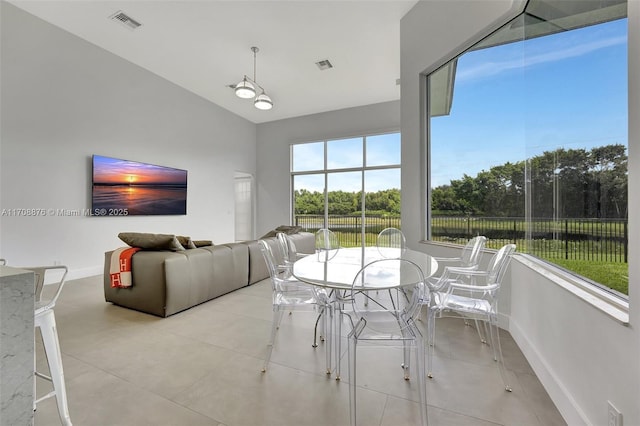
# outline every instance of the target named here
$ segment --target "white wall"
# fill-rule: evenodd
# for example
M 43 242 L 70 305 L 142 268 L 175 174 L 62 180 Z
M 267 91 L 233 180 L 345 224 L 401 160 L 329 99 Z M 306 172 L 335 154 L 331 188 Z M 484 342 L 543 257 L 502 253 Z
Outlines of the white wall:
M 234 174 L 236 170 L 255 174 L 255 125 L 147 71 L 43 21 L 5 2 L 1 2 L 1 70 L 0 209 L 34 208 L 81 209 L 91 207 L 91 155 L 96 154 L 184 169 L 188 170 L 187 216 L 89 217 L 0 217 L 0 255 L 14 265 L 48 264 L 58 261 L 68 265 L 76 277 L 102 273 L 103 253 L 124 244 L 116 237 L 121 230 L 189 235 L 197 239 L 211 239 L 215 242 L 234 241 Z
M 607 425 L 607 400 L 611 401 L 623 413 L 625 425 L 640 425 L 640 411 L 638 400 L 640 393 L 640 340 L 636 304 L 640 302 L 639 293 L 640 263 L 630 262 L 630 326 L 624 326 L 517 259 L 512 262 L 509 294 L 510 310 L 509 329 L 569 425 L 585 424 Z M 440 65 L 469 41 L 487 33 L 508 16 L 514 16 L 520 4 L 508 0 L 444 1 L 420 1 L 401 21 L 401 70 L 402 88 L 401 105 L 403 196 L 402 214 L 403 230 L 422 232 L 423 208 L 421 204 L 423 187 L 416 175 L 425 165 L 420 140 L 421 131 L 419 74 Z M 640 197 L 636 175 L 640 169 L 640 123 L 633 118 L 640 115 L 640 0 L 629 0 L 629 107 L 630 129 L 629 151 L 630 259 L 639 251 L 640 232 L 635 213 L 640 210 Z
M 401 112 L 402 156 L 402 226 L 405 233 L 424 236 L 425 208 L 421 194 L 423 186 L 424 177 L 421 173 L 426 155 L 420 143 L 420 139 L 424 120 L 420 115 L 420 74 L 426 70 L 433 70 L 444 63 L 455 54 L 460 52 L 460 45 L 468 45 L 468 41 L 475 38 L 480 34 L 488 34 L 490 29 L 495 29 L 502 16 L 514 16 L 514 8 L 510 0 L 424 0 L 419 2 L 401 19 Z M 407 242 L 413 249 L 418 247 L 417 240 Z M 447 167 L 442 164 L 435 164 L 434 167 Z
M 258 180 L 257 184 L 258 210 L 257 237 L 261 236 L 276 226 L 289 223 L 291 214 L 290 191 L 290 145 L 294 143 L 309 142 L 394 131 L 398 131 L 400 125 L 399 100 L 382 103 L 304 116 L 261 124 L 257 125 L 257 166 Z

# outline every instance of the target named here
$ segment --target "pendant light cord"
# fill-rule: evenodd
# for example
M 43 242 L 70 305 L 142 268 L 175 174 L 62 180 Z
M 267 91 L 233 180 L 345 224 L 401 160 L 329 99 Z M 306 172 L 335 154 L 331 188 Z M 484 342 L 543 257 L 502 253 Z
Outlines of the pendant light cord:
M 253 51 L 254 59 L 254 67 L 253 80 L 257 85 L 256 74 L 256 55 L 259 50 L 260 49 L 256 47 L 252 47 L 251 50 Z

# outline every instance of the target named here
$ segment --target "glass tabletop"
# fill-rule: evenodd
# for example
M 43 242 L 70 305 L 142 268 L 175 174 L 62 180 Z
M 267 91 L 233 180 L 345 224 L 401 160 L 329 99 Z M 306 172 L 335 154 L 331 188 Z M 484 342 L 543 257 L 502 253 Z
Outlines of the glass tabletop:
M 410 250 L 403 250 L 391 248 L 381 249 L 374 247 L 357 247 L 353 248 L 342 248 L 335 250 L 318 251 L 317 253 L 306 256 L 296 261 L 293 266 L 293 274 L 296 279 L 317 286 L 338 289 L 349 289 L 359 270 L 366 265 L 376 260 L 392 258 L 399 258 L 411 261 L 420 267 L 425 277 L 433 275 L 437 270 L 438 266 L 437 262 L 433 257 L 421 252 Z M 388 268 L 388 263 L 385 268 L 379 272 L 385 275 L 385 279 L 376 281 L 372 288 L 380 289 L 395 288 L 402 280 L 398 278 L 402 272 L 400 269 Z

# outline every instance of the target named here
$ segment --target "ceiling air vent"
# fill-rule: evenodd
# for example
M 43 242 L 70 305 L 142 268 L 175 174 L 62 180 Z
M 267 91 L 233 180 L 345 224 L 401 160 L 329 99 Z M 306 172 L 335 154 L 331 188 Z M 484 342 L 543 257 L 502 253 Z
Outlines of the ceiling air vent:
M 127 15 L 123 11 L 119 11 L 114 14 L 110 16 L 110 19 L 120 23 L 131 30 L 134 30 L 141 26 L 142 24 Z
M 325 70 L 329 69 L 334 67 L 333 66 L 328 59 L 324 59 L 326 60 L 321 60 L 317 62 L 316 63 L 316 64 L 320 70 Z

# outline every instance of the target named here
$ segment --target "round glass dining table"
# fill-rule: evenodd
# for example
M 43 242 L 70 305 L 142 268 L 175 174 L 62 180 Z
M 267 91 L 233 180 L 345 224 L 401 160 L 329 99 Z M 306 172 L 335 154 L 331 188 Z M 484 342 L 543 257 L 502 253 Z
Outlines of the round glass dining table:
M 292 274 L 299 281 L 329 290 L 329 303 L 339 310 L 342 303 L 337 303 L 340 294 L 347 290 L 351 290 L 354 281 L 360 270 L 365 266 L 377 260 L 388 259 L 402 259 L 410 261 L 417 265 L 422 271 L 425 278 L 430 277 L 438 270 L 438 262 L 431 256 L 421 252 L 406 249 L 369 247 L 357 247 L 355 248 L 341 248 L 334 250 L 320 250 L 316 253 L 305 256 L 295 262 L 293 266 Z M 402 262 L 381 262 L 380 271 L 376 271 L 377 278 L 366 282 L 359 285 L 359 291 L 390 290 L 408 284 L 402 277 Z M 325 324 L 329 326 L 327 343 L 328 365 L 327 374 L 331 374 L 332 352 L 331 346 L 335 345 L 337 352 L 333 357 L 337 368 L 340 357 L 340 342 L 331 343 L 333 339 L 340 339 L 340 333 L 334 336 L 333 330 L 340 330 L 339 325 L 332 322 L 341 322 L 340 314 L 336 316 Z M 336 379 L 341 380 L 338 367 Z
M 317 286 L 333 289 L 350 289 L 357 274 L 365 265 L 377 260 L 399 258 L 413 262 L 422 270 L 425 278 L 430 277 L 438 270 L 438 262 L 431 256 L 421 252 L 406 249 L 402 250 L 394 248 L 362 247 L 354 248 L 341 248 L 334 250 L 322 250 L 299 259 L 294 263 L 292 273 L 294 277 L 300 281 Z M 384 272 L 390 279 L 377 280 L 369 285 L 369 289 L 377 290 L 395 288 L 402 282 L 400 278 L 401 270 L 386 270 Z

